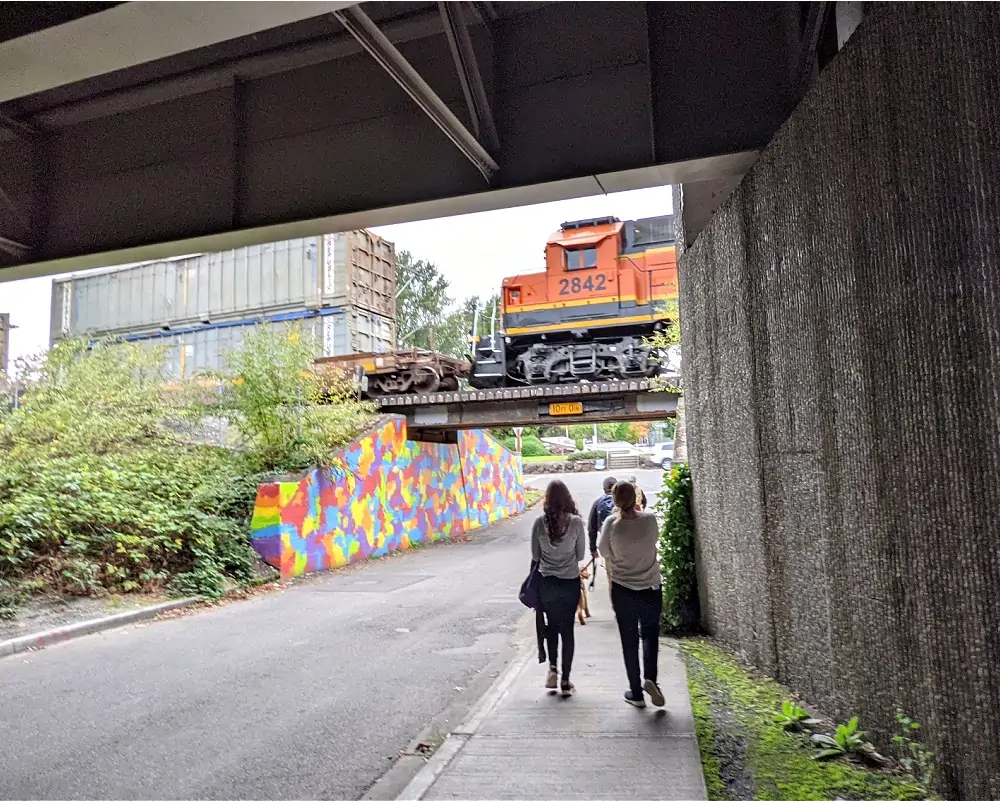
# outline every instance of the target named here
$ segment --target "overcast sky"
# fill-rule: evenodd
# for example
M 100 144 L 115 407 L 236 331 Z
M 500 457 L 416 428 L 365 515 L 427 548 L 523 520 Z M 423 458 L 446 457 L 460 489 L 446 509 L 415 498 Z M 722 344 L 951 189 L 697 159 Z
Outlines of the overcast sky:
M 544 243 L 563 221 L 613 214 L 623 220 L 670 214 L 672 210 L 671 188 L 667 186 L 653 188 L 398 225 L 378 227 L 371 229 L 394 242 L 398 250 L 408 250 L 414 257 L 435 263 L 450 283 L 453 297 L 457 300 L 473 295 L 487 297 L 498 291 L 504 276 L 542 269 Z M 0 312 L 10 312 L 12 324 L 18 328 L 11 332 L 10 360 L 47 348 L 51 298 L 51 278 L 38 278 L 0 284 Z

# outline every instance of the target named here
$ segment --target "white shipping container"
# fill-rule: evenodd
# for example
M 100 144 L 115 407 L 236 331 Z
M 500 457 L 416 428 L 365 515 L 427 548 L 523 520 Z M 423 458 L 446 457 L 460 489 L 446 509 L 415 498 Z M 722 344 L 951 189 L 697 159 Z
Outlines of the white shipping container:
M 72 336 L 164 329 L 242 318 L 288 310 L 352 306 L 395 320 L 395 245 L 365 230 L 283 241 L 90 273 L 54 281 L 50 338 L 52 342 Z
M 276 329 L 284 329 L 295 324 L 300 324 L 303 336 L 312 336 L 316 343 L 316 358 L 362 352 L 388 352 L 394 349 L 394 323 L 390 320 L 361 309 L 343 310 L 343 312 L 272 324 Z M 219 327 L 205 327 L 171 334 L 153 335 L 138 340 L 145 348 L 164 348 L 166 373 L 178 377 L 190 377 L 203 370 L 224 370 L 226 366 L 225 354 L 238 347 L 248 332 L 255 328 L 253 324 L 227 325 Z

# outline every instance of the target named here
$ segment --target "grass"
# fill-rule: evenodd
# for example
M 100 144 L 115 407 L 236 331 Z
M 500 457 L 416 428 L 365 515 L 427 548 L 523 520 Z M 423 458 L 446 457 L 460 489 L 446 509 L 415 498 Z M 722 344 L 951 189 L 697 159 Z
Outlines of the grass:
M 538 456 L 521 456 L 524 463 L 544 463 L 565 461 L 565 457 L 553 455 Z
M 544 494 L 543 492 L 537 489 L 529 487 L 525 487 L 525 508 L 526 510 L 532 507 L 536 504 L 543 498 Z
M 933 801 L 937 796 L 924 790 L 909 775 L 899 772 L 870 770 L 845 760 L 817 761 L 811 758 L 816 749 L 809 743 L 807 734 L 788 735 L 772 720 L 783 700 L 793 698 L 792 693 L 773 681 L 753 674 L 722 649 L 705 640 L 685 640 L 681 646 L 687 666 L 689 689 L 709 801 L 832 801 L 839 798 L 878 801 Z

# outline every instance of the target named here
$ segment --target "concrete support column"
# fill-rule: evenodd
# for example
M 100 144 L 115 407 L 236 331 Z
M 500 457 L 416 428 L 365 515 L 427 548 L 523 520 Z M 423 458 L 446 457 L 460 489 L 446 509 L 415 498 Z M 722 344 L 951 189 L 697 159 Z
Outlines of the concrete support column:
M 994 4 L 868 4 L 864 18 L 735 191 L 711 214 L 715 189 L 684 185 L 674 206 L 682 220 L 680 274 L 684 384 L 707 624 L 751 660 L 843 720 L 857 713 L 880 747 L 888 747 L 897 707 L 921 722 L 921 736 L 938 758 L 944 796 L 961 801 L 1000 801 L 1000 497 L 1000 114 L 1000 8 Z

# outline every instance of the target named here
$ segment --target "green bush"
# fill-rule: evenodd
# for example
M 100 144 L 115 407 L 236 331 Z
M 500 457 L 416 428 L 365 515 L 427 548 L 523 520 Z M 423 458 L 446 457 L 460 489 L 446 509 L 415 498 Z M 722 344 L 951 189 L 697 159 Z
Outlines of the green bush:
M 593 461 L 606 458 L 606 454 L 604 452 L 594 451 L 578 451 L 570 454 L 566 457 L 568 461 L 576 462 L 577 461 Z
M 526 433 L 522 435 L 522 446 L 521 455 L 525 457 L 536 457 L 548 455 L 548 451 L 538 437 Z M 513 453 L 517 453 L 516 440 L 514 436 L 508 437 L 499 437 L 498 439 L 507 449 Z
M 242 435 L 245 453 L 259 471 L 299 470 L 313 465 L 330 466 L 330 458 L 335 449 L 350 441 L 372 418 L 377 410 L 374 404 L 360 400 L 352 383 L 346 376 L 329 373 L 319 374 L 313 368 L 313 354 L 319 350 L 314 336 L 303 336 L 299 326 L 285 331 L 261 326 L 248 333 L 243 339 L 239 348 L 226 355 L 226 370 L 206 374 L 220 381 L 221 392 L 202 404 L 193 404 L 193 414 L 198 417 L 210 414 L 221 417 L 233 425 Z
M 691 500 L 692 484 L 689 466 L 685 463 L 675 466 L 664 474 L 664 486 L 666 491 L 661 493 L 653 511 L 661 522 L 659 545 L 661 565 L 663 602 L 662 625 L 664 632 L 683 633 L 694 631 L 698 628 L 695 552 L 695 531 Z
M 371 407 L 358 401 L 346 381 L 313 372 L 310 346 L 291 333 L 267 329 L 251 334 L 242 348 L 229 356 L 235 375 L 221 378 L 221 392 L 168 392 L 161 374 L 161 353 L 128 343 L 71 341 L 58 344 L 32 362 L 32 382 L 18 409 L 0 419 L 0 616 L 9 616 L 33 592 L 45 590 L 67 595 L 156 591 L 217 597 L 229 586 L 253 581 L 253 559 L 249 541 L 249 521 L 262 472 L 284 472 L 314 465 L 329 465 L 333 451 L 353 438 L 370 420 Z M 243 453 L 183 443 L 165 424 L 178 419 L 198 420 L 209 412 L 233 423 L 243 437 Z M 320 399 L 340 401 L 331 406 L 320 406 Z
M 529 457 L 538 457 L 548 455 L 548 451 L 542 442 L 536 436 L 522 436 L 522 456 Z

